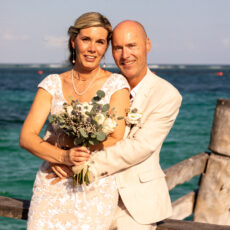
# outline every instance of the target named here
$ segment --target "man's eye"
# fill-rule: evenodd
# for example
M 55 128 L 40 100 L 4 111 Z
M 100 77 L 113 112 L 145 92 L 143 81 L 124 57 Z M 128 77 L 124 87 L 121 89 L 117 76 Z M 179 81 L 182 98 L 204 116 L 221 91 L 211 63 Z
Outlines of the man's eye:
M 131 44 L 130 43 L 129 48 L 133 48 L 137 45 L 134 44 Z
M 121 50 L 121 47 L 114 47 L 115 52 L 116 51 Z

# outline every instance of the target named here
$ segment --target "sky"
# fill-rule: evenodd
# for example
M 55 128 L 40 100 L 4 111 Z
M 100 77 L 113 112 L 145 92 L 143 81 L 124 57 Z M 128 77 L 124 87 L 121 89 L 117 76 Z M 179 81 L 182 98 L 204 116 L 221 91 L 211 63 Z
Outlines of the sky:
M 80 0 L 0 0 L 0 63 L 34 63 L 45 64 L 52 63 L 61 64 L 65 63 L 69 56 L 67 45 L 68 38 L 67 33 L 69 26 L 73 25 L 75 19 L 84 13 L 94 11 L 99 12 L 107 17 L 110 21 L 113 27 L 123 20 L 130 19 L 138 21 L 143 24 L 151 41 L 152 47 L 148 57 L 148 64 L 230 64 L 230 0 Z M 111 46 L 105 57 L 104 63 L 114 63 L 111 53 Z

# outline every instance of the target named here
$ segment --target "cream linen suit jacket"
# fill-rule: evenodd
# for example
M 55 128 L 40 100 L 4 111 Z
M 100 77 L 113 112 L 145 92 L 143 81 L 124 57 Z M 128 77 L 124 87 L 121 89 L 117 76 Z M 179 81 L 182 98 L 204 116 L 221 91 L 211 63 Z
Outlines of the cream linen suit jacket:
M 165 175 L 160 166 L 159 161 L 159 154 L 163 142 L 170 130 L 177 116 L 181 104 L 182 98 L 178 91 L 171 84 L 154 74 L 148 69 L 146 74 L 134 99 L 132 106 L 138 108 L 143 114 L 140 122 L 131 129 L 127 137 L 115 145 L 98 152 L 92 156 L 93 164 L 92 169 L 96 177 L 114 174 L 116 178 L 116 181 L 120 196 L 125 206 L 133 218 L 140 224 L 149 224 L 157 222 L 170 216 L 172 212 L 171 203 L 167 185 L 165 179 Z

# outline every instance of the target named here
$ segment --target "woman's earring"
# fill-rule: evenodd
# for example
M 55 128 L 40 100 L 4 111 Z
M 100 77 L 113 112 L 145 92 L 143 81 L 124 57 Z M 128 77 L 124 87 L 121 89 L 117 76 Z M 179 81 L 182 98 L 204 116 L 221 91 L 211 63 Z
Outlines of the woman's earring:
M 75 50 L 73 49 L 72 58 L 72 62 L 74 65 L 76 61 L 75 60 Z

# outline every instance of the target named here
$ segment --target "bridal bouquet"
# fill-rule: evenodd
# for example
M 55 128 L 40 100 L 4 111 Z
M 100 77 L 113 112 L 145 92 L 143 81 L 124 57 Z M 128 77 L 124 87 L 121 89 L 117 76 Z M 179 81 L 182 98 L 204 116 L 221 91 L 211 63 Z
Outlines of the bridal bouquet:
M 109 134 L 113 132 L 117 124 L 115 120 L 124 119 L 121 117 L 116 117 L 116 114 L 113 108 L 109 113 L 109 104 L 100 104 L 99 102 L 105 95 L 104 91 L 98 90 L 95 97 L 94 97 L 91 102 L 84 102 L 82 103 L 77 100 L 72 100 L 70 105 L 64 102 L 62 111 L 58 114 L 51 115 L 49 118 L 49 123 L 56 125 L 67 135 L 73 138 L 74 146 L 84 146 L 89 147 L 90 145 L 94 145 L 98 144 L 106 139 Z M 87 163 L 79 166 L 73 166 L 73 173 L 74 171 L 73 182 L 74 186 L 77 184 L 84 184 L 88 185 L 90 183 L 89 172 L 89 167 Z

